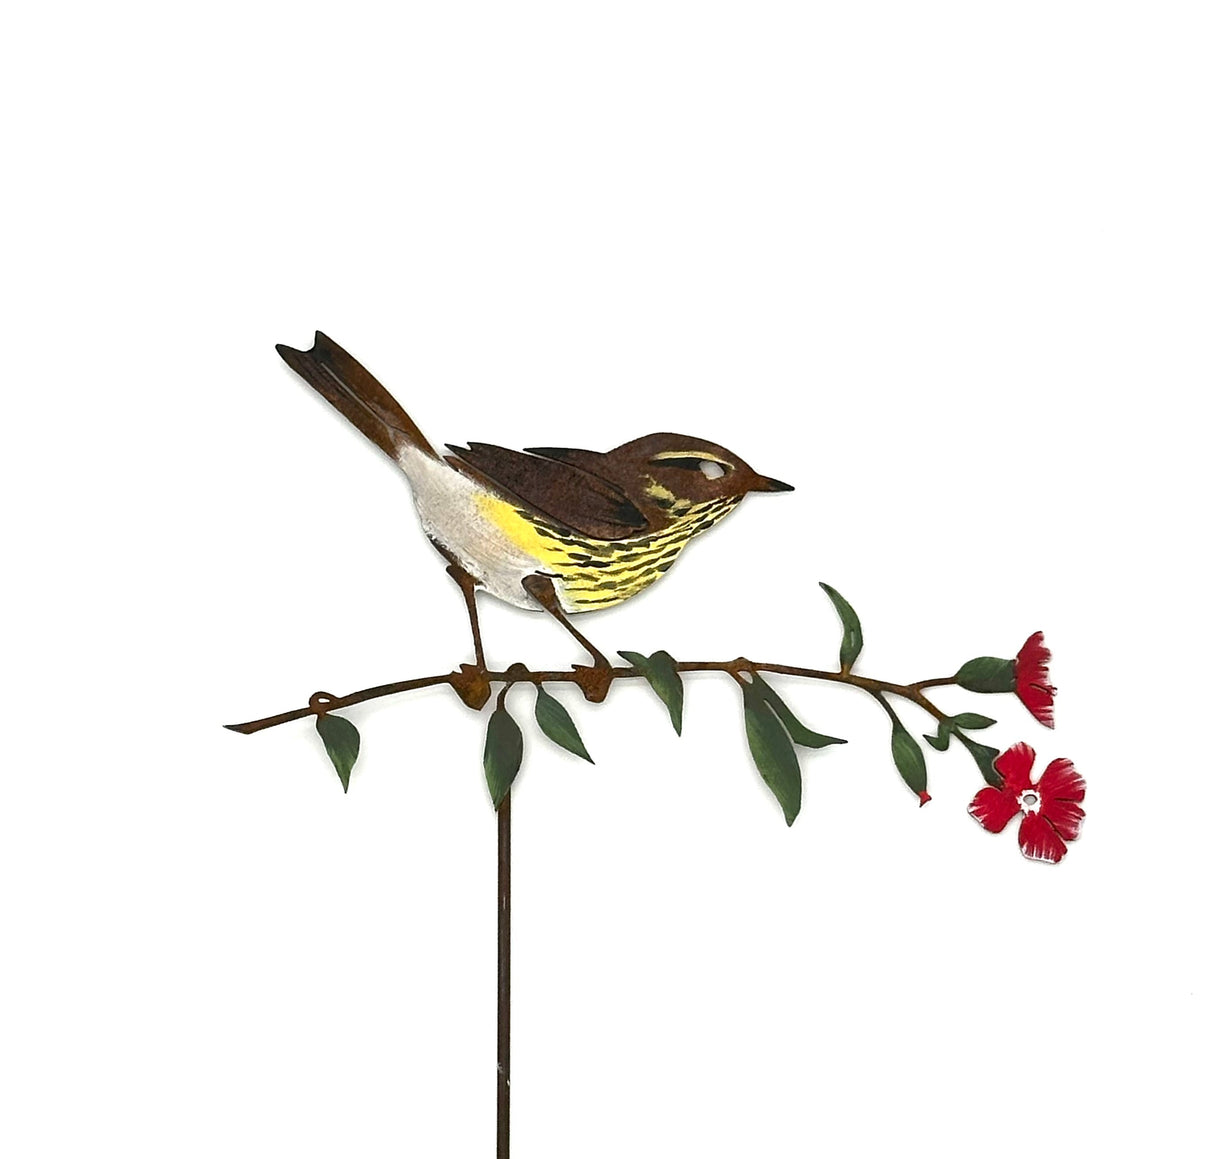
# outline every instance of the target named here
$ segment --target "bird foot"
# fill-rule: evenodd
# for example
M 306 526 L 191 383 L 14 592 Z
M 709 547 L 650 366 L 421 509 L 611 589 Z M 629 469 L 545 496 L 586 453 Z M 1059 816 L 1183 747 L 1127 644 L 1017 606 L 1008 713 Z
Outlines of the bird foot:
M 479 711 L 487 702 L 491 694 L 491 686 L 484 668 L 467 664 L 461 664 L 458 672 L 452 674 L 450 681 L 452 688 L 464 703 L 475 711 Z
M 595 656 L 595 663 L 591 666 L 573 664 L 574 679 L 587 701 L 598 704 L 605 700 L 614 677 L 612 667 L 605 657 Z

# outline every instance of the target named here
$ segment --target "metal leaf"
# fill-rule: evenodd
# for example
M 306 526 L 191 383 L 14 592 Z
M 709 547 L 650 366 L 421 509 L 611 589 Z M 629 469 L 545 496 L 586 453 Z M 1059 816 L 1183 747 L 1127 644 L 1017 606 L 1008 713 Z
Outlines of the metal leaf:
M 559 746 L 593 764 L 592 760 L 569 713 L 561 703 L 544 689 L 542 685 L 536 684 L 537 695 L 535 709 L 536 720 L 540 728 L 547 737 Z
M 957 684 L 970 691 L 982 693 L 1012 692 L 1015 688 L 1015 665 L 1013 660 L 985 656 L 972 659 L 961 666 L 954 678 Z
M 937 734 L 924 734 L 924 739 L 935 749 L 942 752 L 948 749 L 953 730 L 953 723 L 951 718 L 946 718 L 939 723 Z
M 787 705 L 758 673 L 752 673 L 754 687 L 775 713 L 795 744 L 815 749 L 835 744 L 847 744 L 845 739 L 832 737 L 817 733 L 803 725 Z
M 902 778 L 909 788 L 922 798 L 927 789 L 927 772 L 925 758 L 920 746 L 900 722 L 895 721 L 892 729 L 891 748 L 894 762 Z
M 786 822 L 790 827 L 800 811 L 802 798 L 802 778 L 795 750 L 789 736 L 772 707 L 754 685 L 743 684 L 743 699 L 746 733 L 751 754 L 757 769 L 783 810 Z
M 841 620 L 843 631 L 839 657 L 841 672 L 849 672 L 859 655 L 863 645 L 863 636 L 860 621 L 852 606 L 836 590 L 826 583 L 819 584 L 831 600 Z
M 999 788 L 1003 787 L 1003 778 L 994 767 L 993 763 L 995 758 L 999 756 L 1000 749 L 982 744 L 971 739 L 961 733 L 956 733 L 957 737 L 965 746 L 970 753 L 987 783 L 992 787 Z
M 347 719 L 329 714 L 316 716 L 316 729 L 322 740 L 341 782 L 344 792 L 348 792 L 351 772 L 359 753 L 360 745 L 360 735 L 356 727 Z
M 518 725 L 503 706 L 495 709 L 490 718 L 487 729 L 484 756 L 484 768 L 487 784 L 495 809 L 499 807 L 509 790 L 520 768 L 523 754 L 523 737 Z
M 636 652 L 620 651 L 619 655 L 643 675 L 667 708 L 676 734 L 681 735 L 683 715 L 684 692 L 681 678 L 669 653 L 659 650 L 648 657 Z
M 978 730 L 992 726 L 997 722 L 993 719 L 976 713 L 965 712 L 951 718 L 955 727 L 960 728 Z

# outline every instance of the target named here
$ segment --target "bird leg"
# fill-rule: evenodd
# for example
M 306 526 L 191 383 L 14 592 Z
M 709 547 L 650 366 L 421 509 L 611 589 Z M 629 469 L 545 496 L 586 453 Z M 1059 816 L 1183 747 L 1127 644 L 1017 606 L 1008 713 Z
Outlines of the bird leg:
M 476 580 L 460 565 L 455 556 L 435 541 L 431 540 L 436 549 L 449 561 L 447 572 L 460 589 L 463 596 L 472 634 L 476 665 L 461 664 L 458 675 L 453 674 L 451 681 L 453 688 L 467 706 L 479 711 L 487 702 L 491 694 L 491 687 L 486 675 L 487 670 L 481 637 L 475 596 Z
M 522 580 L 523 588 L 582 645 L 593 659 L 593 666 L 573 665 L 578 674 L 578 682 L 587 700 L 598 703 L 605 699 L 611 680 L 611 663 L 570 621 L 560 603 L 550 577 L 533 573 Z
M 560 604 L 554 586 L 550 577 L 534 573 L 524 578 L 522 584 L 525 590 L 550 614 L 561 623 L 572 636 L 583 646 L 593 659 L 595 667 L 610 668 L 611 663 L 571 622 Z
M 481 637 L 475 596 L 476 580 L 457 563 L 453 562 L 447 567 L 447 572 L 459 587 L 464 597 L 472 634 L 476 661 L 475 666 L 461 663 L 458 675 L 453 674 L 451 679 L 452 687 L 467 706 L 477 711 L 484 707 L 492 693 L 488 678 Z
M 479 619 L 476 601 L 476 580 L 457 563 L 452 562 L 446 569 L 448 574 L 458 586 L 464 598 L 472 635 L 477 668 L 484 671 L 486 667 L 479 624 Z
M 475 597 L 477 582 L 474 578 L 460 563 L 456 556 L 436 540 L 431 538 L 432 545 L 448 562 L 447 573 L 458 586 L 464 599 L 473 639 L 477 670 L 484 673 L 486 666 L 479 625 L 479 620 Z

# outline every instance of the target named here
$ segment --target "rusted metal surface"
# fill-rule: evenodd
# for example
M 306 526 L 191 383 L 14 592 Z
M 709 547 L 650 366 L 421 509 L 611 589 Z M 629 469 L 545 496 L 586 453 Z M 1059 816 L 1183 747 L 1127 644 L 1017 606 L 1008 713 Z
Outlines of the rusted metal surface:
M 497 683 L 572 683 L 581 687 L 588 673 L 594 674 L 597 669 L 574 666 L 568 670 L 533 671 L 514 666 L 507 670 L 487 670 L 482 672 L 469 665 L 462 665 L 459 671 L 411 679 L 361 690 L 335 699 L 326 706 L 326 710 L 340 709 L 370 700 L 447 683 L 469 704 L 460 688 L 485 686 L 484 699 L 470 706 L 479 709 L 487 702 L 491 685 Z M 940 721 L 946 715 L 924 695 L 922 689 L 956 684 L 952 677 L 934 678 L 907 684 L 886 681 L 833 671 L 815 669 L 775 663 L 755 662 L 738 658 L 733 660 L 676 662 L 675 667 L 679 673 L 710 672 L 735 673 L 757 671 L 848 684 L 869 693 L 882 692 L 913 701 Z M 317 714 L 311 705 L 257 720 L 223 726 L 233 731 L 249 734 Z M 642 673 L 632 666 L 613 666 L 602 674 L 609 681 L 641 677 Z
M 510 1061 L 511 1007 L 511 793 L 507 792 L 497 810 L 498 854 L 498 894 L 497 1051 L 497 1159 L 509 1159 L 510 1136 Z

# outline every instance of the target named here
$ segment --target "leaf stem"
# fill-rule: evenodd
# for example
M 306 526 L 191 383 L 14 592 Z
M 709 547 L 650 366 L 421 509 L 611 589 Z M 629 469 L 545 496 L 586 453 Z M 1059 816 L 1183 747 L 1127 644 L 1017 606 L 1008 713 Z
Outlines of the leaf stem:
M 881 706 L 895 727 L 902 725 L 892 707 L 882 693 L 875 690 L 872 694 L 874 698 Z

